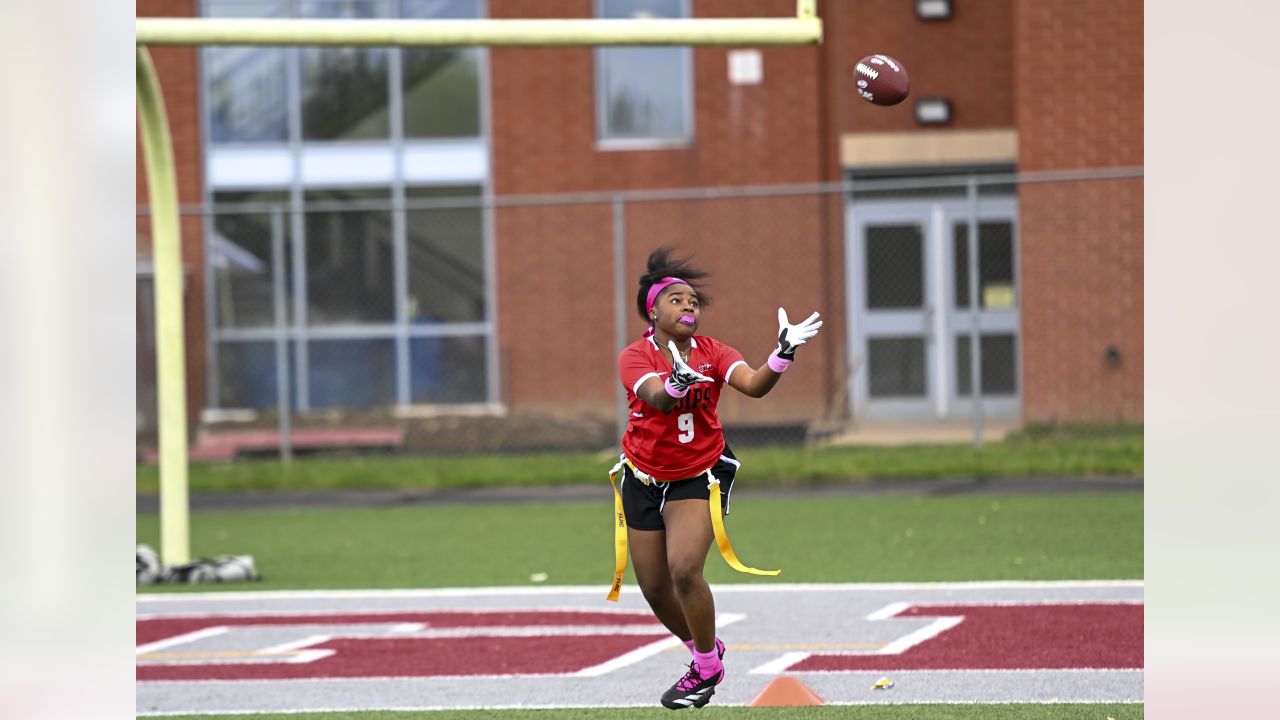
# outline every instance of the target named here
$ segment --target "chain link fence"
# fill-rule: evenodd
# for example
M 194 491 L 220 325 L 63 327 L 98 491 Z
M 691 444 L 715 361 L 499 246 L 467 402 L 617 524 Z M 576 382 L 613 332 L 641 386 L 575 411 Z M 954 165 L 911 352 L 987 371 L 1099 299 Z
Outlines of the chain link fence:
M 823 334 L 800 351 L 797 365 L 766 400 L 725 392 L 719 412 L 731 444 L 988 442 L 1008 435 L 1068 426 L 1090 430 L 1142 421 L 1142 178 L 1140 168 L 1065 174 L 974 173 L 923 178 L 856 177 L 834 184 L 487 198 L 475 186 L 213 193 L 211 206 L 186 209 L 202 226 L 202 257 L 188 257 L 187 315 L 203 319 L 204 334 L 189 339 L 193 406 L 199 408 L 192 458 L 371 449 L 411 452 L 496 452 L 552 449 L 598 450 L 613 446 L 626 419 L 615 359 L 646 327 L 636 309 L 637 280 L 649 251 L 668 244 L 711 273 L 701 332 L 733 345 L 756 367 L 774 347 L 778 306 L 797 318 L 818 309 L 826 320 Z M 155 423 L 148 276 L 139 272 L 138 368 L 139 444 L 145 446 Z

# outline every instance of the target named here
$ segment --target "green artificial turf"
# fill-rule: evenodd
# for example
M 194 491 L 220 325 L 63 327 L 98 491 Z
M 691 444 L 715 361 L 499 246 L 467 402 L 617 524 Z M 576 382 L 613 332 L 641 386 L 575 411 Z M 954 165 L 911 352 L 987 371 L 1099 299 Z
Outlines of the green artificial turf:
M 754 497 L 746 484 L 735 489 L 727 529 L 737 554 L 748 566 L 783 570 L 776 578 L 749 576 L 732 571 L 712 552 L 706 575 L 711 582 L 817 582 L 950 581 L 1018 579 L 1130 579 L 1143 577 L 1143 498 L 1141 493 L 1091 493 L 1044 495 Z M 603 595 L 613 575 L 612 493 L 607 483 L 601 483 L 599 501 L 197 512 L 190 517 L 193 555 L 252 554 L 265 581 L 248 585 L 229 585 L 226 589 L 391 588 L 525 585 L 534 573 L 546 573 L 548 585 L 600 584 Z M 145 513 L 137 519 L 137 541 L 159 547 L 159 516 Z M 140 592 L 184 591 L 182 586 L 140 589 Z
M 759 486 L 785 487 L 819 483 L 852 483 L 883 479 L 920 479 L 950 477 L 1139 476 L 1143 471 L 1143 439 L 1141 426 L 1121 425 L 1064 431 L 1028 430 L 977 450 L 967 444 L 854 447 L 766 447 L 737 449 L 744 476 Z M 507 455 L 381 455 L 299 458 L 286 465 L 275 459 L 242 460 L 223 463 L 191 463 L 188 483 L 191 491 L 347 489 L 409 489 L 426 490 L 455 488 L 577 485 L 599 483 L 616 457 L 609 452 Z M 138 465 L 136 475 L 137 493 L 158 493 L 158 468 L 153 465 Z

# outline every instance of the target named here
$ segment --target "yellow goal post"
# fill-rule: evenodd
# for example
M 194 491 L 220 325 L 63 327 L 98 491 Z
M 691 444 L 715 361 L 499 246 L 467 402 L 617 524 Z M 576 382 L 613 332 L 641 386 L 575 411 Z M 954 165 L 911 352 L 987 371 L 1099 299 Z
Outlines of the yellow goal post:
M 190 562 L 184 327 L 178 198 L 171 140 L 162 92 L 147 46 L 239 45 L 486 46 L 765 46 L 816 45 L 822 42 L 823 25 L 816 12 L 816 0 L 797 0 L 795 17 L 759 18 L 393 20 L 303 19 L 136 18 L 136 71 L 138 114 L 148 184 L 152 239 L 156 333 L 160 491 L 161 560 L 165 565 Z

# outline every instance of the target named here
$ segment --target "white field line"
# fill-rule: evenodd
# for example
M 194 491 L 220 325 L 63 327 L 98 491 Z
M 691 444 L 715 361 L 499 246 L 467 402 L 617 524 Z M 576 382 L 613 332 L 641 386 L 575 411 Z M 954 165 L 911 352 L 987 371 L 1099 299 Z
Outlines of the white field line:
M 330 641 L 334 637 L 329 635 L 314 635 L 262 649 L 256 652 L 255 655 L 269 657 L 285 655 L 281 662 L 292 664 L 304 664 L 312 662 L 334 655 L 337 651 L 326 649 L 315 649 L 311 647 Z
M 522 613 L 537 614 L 546 617 L 561 614 L 580 614 L 585 613 L 649 618 L 653 615 L 650 610 L 632 609 L 584 607 L 574 608 L 560 607 L 552 608 L 531 606 L 527 607 L 477 608 L 459 605 L 455 607 L 405 608 L 388 609 L 380 608 L 269 610 L 231 610 L 227 611 L 136 613 L 135 620 L 166 619 L 197 619 L 211 617 L 296 617 L 345 615 L 358 616 L 391 616 L 415 614 L 457 613 L 463 615 L 488 615 Z
M 242 656 L 229 659 L 214 653 L 202 658 L 195 654 L 183 659 L 148 659 L 141 648 L 137 651 L 140 663 L 148 666 L 265 664 L 278 663 L 300 664 L 313 662 L 334 655 L 336 650 L 307 648 L 336 639 L 353 640 L 404 639 L 461 639 L 523 637 L 538 637 L 646 635 L 667 635 L 667 629 L 659 624 L 612 626 L 501 626 L 425 629 L 419 624 L 388 625 L 385 633 L 358 632 L 309 635 L 277 645 L 245 652 Z M 604 668 L 597 672 L 580 671 L 574 674 L 589 676 L 603 674 L 619 667 L 637 662 L 679 641 L 672 637 L 658 642 L 662 646 L 638 655 L 653 644 L 619 657 L 596 668 Z M 234 628 L 228 625 L 190 633 L 146 646 L 146 655 L 165 645 L 183 644 L 225 633 Z M 716 622 L 721 626 L 743 619 L 743 614 L 726 614 Z
M 782 654 L 776 658 L 758 666 L 750 670 L 748 674 L 765 674 L 774 675 L 783 673 L 790 667 L 800 662 L 809 657 L 813 653 L 805 651 L 791 651 Z
M 572 674 L 579 677 L 596 677 L 636 663 L 672 647 L 676 647 L 683 643 L 676 637 L 671 636 L 616 657 L 598 665 L 582 669 Z M 747 615 L 739 613 L 727 613 L 716 616 L 716 627 L 721 628 L 744 619 Z M 661 632 L 667 632 L 664 627 Z
M 214 656 L 207 658 L 195 657 L 183 659 L 170 659 L 147 661 L 138 665 L 142 667 L 164 667 L 169 666 L 194 667 L 293 664 L 314 662 L 334 655 L 336 651 L 321 649 L 295 651 L 284 657 L 255 656 L 254 654 L 248 654 L 243 657 L 230 658 Z M 148 681 L 151 682 L 175 682 L 166 680 Z
M 883 675 L 891 673 L 897 676 L 907 677 L 914 673 L 941 673 L 948 674 L 971 673 L 996 674 L 1003 673 L 1028 674 L 1045 673 L 1144 673 L 1146 668 L 1104 668 L 1078 667 L 1076 668 L 934 668 L 911 670 L 894 669 L 824 670 L 799 671 L 795 674 L 814 675 L 837 675 L 848 676 L 857 674 L 874 675 Z
M 665 635 L 670 632 L 660 624 L 649 625 L 621 625 L 617 626 L 597 625 L 581 625 L 551 626 L 547 625 L 444 628 L 427 628 L 419 631 L 397 634 L 396 638 L 427 639 L 471 638 L 580 636 L 655 635 Z M 343 635 L 345 637 L 364 637 L 353 635 Z
M 230 659 L 213 659 L 197 662 L 174 660 L 147 661 L 146 665 L 219 665 L 312 662 L 334 654 L 333 650 L 315 649 L 310 651 L 305 648 L 335 639 L 383 639 L 387 634 L 341 633 L 330 635 L 312 635 L 258 650 L 242 658 Z M 605 626 L 590 626 L 559 628 L 554 626 L 501 628 L 458 628 L 473 634 L 457 634 L 446 631 L 425 631 L 406 637 L 503 637 L 518 636 L 533 637 L 575 635 L 662 634 L 668 633 L 665 627 L 654 625 L 644 633 L 636 632 L 634 626 L 609 627 Z M 477 678 L 511 678 L 556 676 L 563 677 L 596 677 L 635 663 L 672 647 L 680 645 L 678 638 L 671 635 L 598 665 L 570 673 L 514 674 L 477 676 L 471 675 L 458 677 Z M 725 613 L 717 616 L 717 627 L 724 627 L 744 619 L 747 615 L 739 613 Z M 510 632 L 495 634 L 480 631 L 505 630 Z M 437 680 L 447 676 L 431 676 Z M 396 635 L 399 640 L 406 635 Z
M 652 635 L 665 635 L 669 633 L 665 626 L 655 623 L 643 625 L 546 625 L 457 627 L 434 628 L 412 625 L 387 625 L 385 632 L 345 632 L 332 635 L 346 639 L 384 639 L 390 637 L 397 639 L 430 639 L 585 636 Z M 355 622 L 338 624 L 331 623 L 317 624 L 313 627 L 333 628 L 343 625 L 354 626 L 376 626 L 376 623 Z M 229 626 L 227 628 L 265 626 L 278 627 L 312 627 L 272 625 L 269 621 L 249 626 Z M 227 617 L 220 614 L 212 617 Z
M 324 634 L 303 637 L 273 646 L 266 647 L 255 651 L 256 655 L 264 656 L 284 654 L 326 642 L 332 639 L 334 636 Z
M 534 710 L 651 708 L 655 705 L 648 703 L 590 704 L 562 704 L 554 705 L 534 704 L 500 705 L 489 704 L 477 706 L 403 706 L 378 708 L 378 712 L 418 712 L 451 711 Z M 910 701 L 870 701 L 828 702 L 827 705 L 844 706 L 939 704 L 958 705 L 1010 705 L 1014 704 L 1053 705 L 1093 705 L 1097 704 L 1142 705 L 1144 700 L 1114 700 L 1110 699 L 1062 701 L 1058 700 L 1020 700 L 966 701 L 921 699 Z M 319 714 L 348 714 L 367 711 L 348 708 L 310 708 L 265 711 L 257 710 L 186 710 L 170 712 L 138 712 L 137 717 L 160 717 L 182 715 L 246 715 L 259 714 L 282 715 L 312 713 Z M 747 707 L 746 703 L 721 703 L 718 707 Z
M 311 650 L 302 650 L 297 652 L 290 658 L 284 661 L 286 664 L 304 664 L 314 662 L 331 656 L 337 653 L 333 650 L 317 649 Z
M 135 597 L 139 605 L 180 603 L 197 600 L 250 600 L 332 598 L 337 599 L 400 598 L 456 598 L 510 596 L 598 595 L 604 597 L 607 592 L 607 584 L 586 586 L 494 587 L 373 590 L 364 589 L 245 591 L 172 594 L 145 594 Z M 833 591 L 1009 589 L 1139 589 L 1144 587 L 1144 579 L 1130 580 L 984 581 L 942 582 L 838 583 L 716 584 L 711 585 L 714 593 L 828 592 Z M 640 589 L 630 584 L 623 587 L 638 593 Z
M 206 628 L 188 633 L 174 636 L 136 647 L 136 655 L 142 655 L 179 645 L 189 643 L 223 634 L 230 629 L 226 626 L 219 626 Z
M 912 603 L 906 602 L 895 602 L 885 606 L 878 610 L 873 612 L 866 616 L 866 620 L 877 621 L 891 618 L 911 607 Z
M 890 642 L 882 647 L 871 650 L 848 650 L 823 652 L 822 655 L 870 656 L 898 655 L 964 622 L 964 616 L 943 616 L 934 618 L 932 622 Z M 812 652 L 788 652 L 749 671 L 749 674 L 780 674 L 813 654 Z M 880 622 L 898 618 L 898 614 L 911 607 L 913 603 L 905 602 L 893 602 L 867 615 L 865 619 Z
M 643 635 L 665 635 L 669 633 L 666 627 L 656 623 L 645 625 L 565 625 L 493 626 L 438 628 L 427 628 L 411 625 L 387 625 L 385 633 L 371 632 L 345 632 L 333 634 L 332 637 L 347 639 L 447 639 L 474 638 L 596 636 Z M 260 626 L 283 627 L 309 627 L 273 625 L 265 621 L 250 627 Z M 352 626 L 370 626 L 376 623 L 343 623 Z M 333 628 L 337 624 L 316 624 L 316 627 Z M 223 631 L 241 626 L 227 626 Z M 202 638 L 194 637 L 184 642 Z
M 879 650 L 867 652 L 851 651 L 841 651 L 831 654 L 872 655 L 900 655 L 907 650 L 928 640 L 958 625 L 965 620 L 964 616 L 937 617 L 934 622 L 911 633 L 895 640 Z
M 908 606 L 923 607 L 951 606 L 1006 607 L 1040 606 L 1045 605 L 1144 605 L 1146 600 L 1136 599 L 1101 600 L 1083 599 L 1064 600 L 1046 599 L 1032 599 L 1030 600 L 989 600 L 969 601 L 959 600 L 941 601 L 913 601 L 906 603 L 895 603 L 877 612 L 882 612 L 900 604 Z M 866 619 L 882 619 L 869 617 Z
M 334 655 L 336 651 L 325 649 L 307 649 L 333 639 L 328 635 L 311 635 L 277 645 L 245 652 L 240 656 L 233 659 L 218 653 L 210 653 L 203 657 L 196 653 L 182 659 L 165 659 L 149 660 L 140 650 L 138 654 L 141 665 L 149 667 L 154 666 L 168 666 L 268 664 L 303 664 L 313 662 Z M 199 631 L 169 640 L 182 639 L 184 643 L 203 638 L 191 636 L 201 635 Z M 230 627 L 212 628 L 221 631 L 207 636 L 224 634 Z M 152 647 L 146 654 L 154 652 Z
M 632 665 L 668 649 L 681 645 L 679 638 L 674 636 L 668 636 L 597 665 L 582 669 L 570 674 L 579 677 L 597 677 L 627 666 Z
M 138 685 L 152 683 L 177 684 L 199 686 L 229 686 L 286 684 L 291 687 L 313 683 L 331 684 L 337 682 L 421 682 L 425 685 L 458 681 L 475 681 L 525 679 L 568 678 L 576 677 L 576 672 L 562 673 L 536 673 L 469 675 L 434 675 L 427 677 L 407 678 L 403 676 L 333 677 L 306 677 L 283 679 L 254 679 L 159 680 L 137 681 Z M 941 673 L 948 674 L 978 673 L 983 674 L 1051 674 L 1055 673 L 1130 674 L 1143 675 L 1145 668 L 1059 668 L 1045 669 L 1031 668 L 997 669 L 947 668 L 937 669 L 931 668 L 926 670 L 912 670 L 804 671 L 803 675 L 880 676 L 891 673 L 898 678 L 910 678 L 915 674 Z M 526 706 L 441 706 L 434 709 L 508 709 Z M 559 705 L 545 707 L 613 707 L 606 705 L 574 706 Z M 1091 700 L 1079 702 L 1131 702 L 1118 700 Z M 269 714 L 286 711 L 282 710 L 254 711 Z M 652 703 L 641 703 L 635 707 L 653 707 Z M 363 709 L 359 712 L 385 709 L 379 707 Z M 829 701 L 827 704 L 860 704 Z M 931 701 L 913 699 L 912 703 Z M 935 702 L 960 702 L 939 700 Z M 174 712 L 166 714 L 189 714 Z

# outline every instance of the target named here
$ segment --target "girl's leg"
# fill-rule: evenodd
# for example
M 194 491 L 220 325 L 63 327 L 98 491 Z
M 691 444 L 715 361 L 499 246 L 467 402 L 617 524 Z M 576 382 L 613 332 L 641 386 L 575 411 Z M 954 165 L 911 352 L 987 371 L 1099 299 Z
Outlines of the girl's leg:
M 634 572 L 642 593 L 656 616 L 671 632 L 683 641 L 689 640 L 691 636 L 682 607 L 674 592 L 671 574 L 667 563 L 666 532 L 659 530 L 653 531 L 628 528 L 628 540 Z
M 715 650 L 715 607 L 711 591 L 703 575 L 705 560 L 713 539 L 713 532 L 709 516 L 708 501 L 691 499 L 670 501 L 665 504 L 663 517 L 666 528 L 666 554 L 675 596 L 678 600 L 698 651 L 705 653 Z

